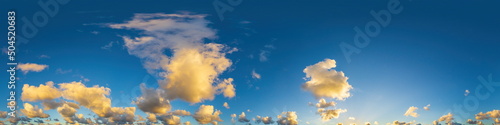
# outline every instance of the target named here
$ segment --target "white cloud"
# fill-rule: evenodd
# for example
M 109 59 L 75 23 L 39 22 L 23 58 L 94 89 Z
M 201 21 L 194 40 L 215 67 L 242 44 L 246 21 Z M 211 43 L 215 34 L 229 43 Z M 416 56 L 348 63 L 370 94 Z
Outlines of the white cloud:
M 427 105 L 424 107 L 423 106 L 424 110 L 428 110 L 426 111 L 430 110 L 430 106 L 432 105 L 429 104 Z
M 277 116 L 278 120 L 277 121 L 278 125 L 298 125 L 298 117 L 296 113 L 297 112 L 282 112 L 282 114 Z
M 240 122 L 249 122 L 250 120 L 246 118 L 246 116 L 244 112 L 243 112 L 239 115 L 238 120 Z
M 316 64 L 306 67 L 303 71 L 308 79 L 310 80 L 304 83 L 302 87 L 306 90 L 310 91 L 318 98 L 335 98 L 339 100 L 343 100 L 346 98 L 350 97 L 349 90 L 353 88 L 347 81 L 348 78 L 345 76 L 343 72 L 338 72 L 332 68 L 336 67 L 336 63 L 335 60 L 329 59 L 325 59 L 324 61 L 316 63 Z
M 230 109 L 230 107 L 228 103 L 226 102 L 224 102 L 223 107 L 224 107 L 228 109 Z
M 273 45 L 269 44 L 270 45 L 266 45 L 265 44 L 264 49 L 260 50 L 259 57 L 259 61 L 261 62 L 265 62 L 269 60 L 269 57 L 272 49 L 276 49 L 275 48 Z
M 252 73 L 252 78 L 257 79 L 261 79 L 261 75 L 255 72 L 255 70 L 252 70 L 252 71 L 251 75 Z
M 126 22 L 121 24 L 110 24 L 109 27 L 119 29 L 124 29 L 139 30 L 144 36 L 133 38 L 124 36 L 125 45 L 129 53 L 142 59 L 145 68 L 154 75 L 159 75 L 165 79 L 160 82 L 160 87 L 166 91 L 166 98 L 170 100 L 177 99 L 181 99 L 191 103 L 198 103 L 204 100 L 213 100 L 218 91 L 222 91 L 225 96 L 230 98 L 234 96 L 232 91 L 234 89 L 232 84 L 221 85 L 227 88 L 219 88 L 218 85 L 213 85 L 218 79 L 219 74 L 223 73 L 232 64 L 230 60 L 224 56 L 232 50 L 233 50 L 221 44 L 211 43 L 204 44 L 204 39 L 212 39 L 217 37 L 215 31 L 207 26 L 210 22 L 204 19 L 206 15 L 172 14 L 168 14 L 154 13 L 152 14 L 135 14 L 132 20 Z M 172 53 L 170 57 L 165 54 L 167 51 Z
M 355 120 L 355 118 L 353 117 L 348 117 L 349 120 Z
M 208 123 L 217 124 L 218 122 L 222 122 L 222 121 L 219 116 L 222 112 L 218 110 L 214 110 L 214 107 L 210 105 L 201 105 L 197 111 L 193 116 L 194 119 L 200 123 L 198 124 L 210 124 Z
M 471 93 L 470 92 L 469 90 L 465 90 L 465 94 L 463 95 L 467 96 Z
M 24 109 L 21 109 L 21 111 L 23 114 L 29 118 L 48 118 L 50 115 L 47 114 L 43 112 L 44 111 L 36 106 L 36 105 L 34 106 L 28 103 L 24 103 Z
M 419 114 L 415 112 L 415 111 L 419 108 L 412 106 L 411 107 L 410 106 L 404 115 L 407 116 L 418 117 L 419 115 Z
M 45 69 L 48 68 L 48 65 L 41 64 L 29 63 L 20 63 L 17 67 L 25 74 L 29 72 L 40 72 Z

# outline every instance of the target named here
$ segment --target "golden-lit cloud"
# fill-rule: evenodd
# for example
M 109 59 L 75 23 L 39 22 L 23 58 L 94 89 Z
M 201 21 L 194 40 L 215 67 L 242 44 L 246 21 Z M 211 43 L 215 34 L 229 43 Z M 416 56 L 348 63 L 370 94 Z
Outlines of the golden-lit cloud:
M 223 108 L 224 107 L 228 109 L 230 108 L 229 104 L 226 102 L 224 102 L 223 104 Z
M 475 114 L 475 119 L 479 120 L 483 120 L 488 119 L 490 118 L 487 113 L 479 112 L 481 113 Z
M 156 115 L 151 113 L 147 113 L 148 117 L 147 115 L 147 118 L 149 122 L 154 122 L 152 123 L 157 122 L 157 120 Z
M 345 109 L 329 109 L 319 108 L 317 111 L 318 115 L 319 113 L 323 121 L 327 121 L 334 118 L 338 118 L 341 113 L 344 113 L 348 111 Z
M 429 104 L 424 107 L 423 108 L 424 110 L 429 111 L 430 110 L 430 106 L 432 105 Z
M 165 116 L 160 116 L 158 117 L 160 121 L 162 121 L 163 124 L 170 125 L 180 125 L 181 123 L 180 117 L 173 115 L 163 115 Z
M 447 122 L 445 123 L 451 123 L 451 122 L 454 118 L 453 119 L 453 114 L 449 113 L 446 115 L 444 115 L 438 119 L 438 122 L 445 121 Z
M 192 114 L 188 111 L 184 110 L 177 110 L 170 112 L 171 115 L 182 116 L 189 116 Z
M 35 101 L 53 100 L 57 98 L 61 97 L 61 92 L 55 87 L 54 86 L 54 82 L 50 81 L 44 84 L 40 84 L 39 87 L 33 86 L 27 85 L 29 84 L 24 84 L 23 88 L 22 89 L 21 100 L 26 101 L 37 102 Z
M 91 87 L 87 87 L 83 84 L 80 82 L 73 82 L 69 83 L 63 83 L 59 84 L 60 88 L 62 92 L 62 96 L 66 99 L 72 100 L 76 101 L 79 105 L 83 106 L 89 109 L 100 117 L 108 117 L 112 114 L 111 109 L 111 100 L 107 97 L 110 93 L 110 89 L 109 88 L 96 86 Z
M 308 66 L 302 71 L 306 73 L 306 77 L 310 80 L 304 83 L 302 87 L 306 90 L 312 92 L 316 98 L 335 98 L 339 100 L 343 100 L 346 98 L 350 97 L 349 90 L 353 88 L 347 81 L 348 79 L 342 71 L 338 72 L 332 68 L 336 68 L 336 64 L 335 60 L 329 59 L 325 59 L 325 60 L 317 63 L 313 65 Z
M 8 113 L 4 111 L 0 111 L 0 118 L 6 118 Z
M 44 111 L 36 106 L 36 105 L 34 106 L 28 103 L 24 103 L 24 109 L 19 110 L 23 113 L 23 114 L 29 118 L 48 118 L 50 115 L 47 114 L 43 112 Z
M 139 109 L 145 112 L 152 113 L 164 114 L 171 110 L 171 106 L 169 100 L 165 98 L 165 94 L 164 90 L 160 89 L 156 89 L 148 88 L 144 85 L 146 84 L 141 84 L 140 86 L 142 94 L 141 96 L 137 98 L 138 99 L 132 103 L 136 104 Z
M 278 124 L 279 125 L 298 125 L 298 117 L 296 113 L 297 112 L 288 111 L 290 112 L 282 112 L 282 114 L 277 116 L 278 120 L 276 121 Z
M 220 119 L 219 115 L 223 113 L 222 112 L 218 110 L 214 110 L 214 107 L 210 105 L 201 105 L 194 115 L 193 116 L 194 119 L 200 124 L 207 124 L 211 123 L 214 124 L 218 124 L 218 122 L 222 122 L 222 119 Z
M 166 90 L 166 98 L 170 100 L 177 99 L 181 99 L 191 103 L 198 103 L 204 100 L 213 100 L 216 94 L 222 94 L 226 97 L 231 98 L 235 96 L 234 87 L 232 84 L 232 79 L 226 79 L 217 85 L 218 76 L 233 64 L 229 59 L 225 57 L 226 53 L 230 53 L 228 48 L 225 45 L 213 43 L 204 43 L 204 39 L 209 39 L 216 38 L 215 31 L 207 26 L 210 22 L 205 19 L 205 15 L 169 14 L 153 13 L 155 14 L 136 14 L 131 20 L 121 24 L 110 24 L 109 27 L 117 29 L 127 29 L 140 30 L 145 36 L 133 38 L 127 37 L 123 37 L 127 49 L 130 55 L 134 55 L 142 59 L 144 67 L 155 76 L 158 75 L 165 79 L 159 82 L 162 89 Z M 167 56 L 164 52 L 171 52 L 172 57 Z
M 135 114 L 136 108 L 134 107 L 115 107 L 111 108 L 112 115 L 109 117 L 110 122 L 115 123 L 121 124 L 130 123 L 130 124 L 134 122 L 135 122 Z
M 332 101 L 333 102 L 326 102 L 326 100 L 324 99 L 320 99 L 318 103 L 317 102 L 315 106 L 318 108 L 325 108 L 332 107 L 336 105 L 336 103 Z
M 486 113 L 487 114 L 492 118 L 500 118 L 500 110 L 493 110 Z
M 418 117 L 419 115 L 419 114 L 415 112 L 418 108 L 413 106 L 409 107 L 407 111 L 406 111 L 404 115 L 407 116 Z
M 256 116 L 256 120 L 255 120 L 257 124 L 263 123 L 264 124 L 273 124 L 274 122 L 272 118 L 272 117 L 265 116 L 267 117 Z
M 66 103 L 64 104 L 60 107 L 57 108 L 58 113 L 59 112 L 66 122 L 70 123 L 74 123 L 74 122 L 72 118 L 72 117 L 76 115 L 75 114 L 79 108 L 79 106 L 78 105 L 74 105 L 74 103 Z
M 45 69 L 48 68 L 48 65 L 41 64 L 29 63 L 20 63 L 17 67 L 25 74 L 29 72 L 40 72 Z

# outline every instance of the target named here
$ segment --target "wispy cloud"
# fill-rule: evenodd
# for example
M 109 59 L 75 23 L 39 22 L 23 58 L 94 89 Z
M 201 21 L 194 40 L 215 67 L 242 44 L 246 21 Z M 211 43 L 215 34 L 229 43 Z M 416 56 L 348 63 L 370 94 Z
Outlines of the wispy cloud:
M 45 69 L 48 68 L 48 65 L 41 64 L 29 63 L 22 63 L 18 65 L 18 68 L 25 74 L 27 74 L 29 72 L 40 72 Z

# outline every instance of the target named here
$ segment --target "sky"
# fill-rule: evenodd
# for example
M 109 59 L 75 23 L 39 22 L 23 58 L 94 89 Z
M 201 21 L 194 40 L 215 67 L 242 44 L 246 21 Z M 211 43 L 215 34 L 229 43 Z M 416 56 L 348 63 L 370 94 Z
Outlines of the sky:
M 23 123 L 30 124 L 94 124 L 98 123 L 117 124 L 219 124 L 223 125 L 240 124 L 326 125 L 349 124 L 393 125 L 480 124 L 500 124 L 500 93 L 500 33 L 498 1 L 468 1 L 392 0 L 378 1 L 342 0 L 332 1 L 322 0 L 310 1 L 300 0 L 288 1 L 209 0 L 205 1 L 183 0 L 105 1 L 89 0 L 85 1 L 69 0 L 7 0 L 1 2 L 1 13 L 15 11 L 16 15 L 16 97 L 17 105 L 16 118 L 9 116 L 8 101 L 0 104 L 0 124 Z M 0 72 L 4 82 L 0 90 L 0 98 L 9 99 L 9 72 Z M 2 44 L 2 61 L 8 71 L 8 44 Z M 7 37 L 7 30 L 1 30 L 2 37 Z M 7 28 L 9 23 L 3 23 L 1 27 Z

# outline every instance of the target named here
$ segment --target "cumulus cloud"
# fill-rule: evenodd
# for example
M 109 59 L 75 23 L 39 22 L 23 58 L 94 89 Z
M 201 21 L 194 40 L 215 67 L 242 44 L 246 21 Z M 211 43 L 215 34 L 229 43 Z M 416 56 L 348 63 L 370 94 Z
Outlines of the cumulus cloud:
M 165 98 L 165 94 L 164 90 L 160 89 L 156 89 L 148 88 L 144 85 L 146 84 L 141 84 L 140 86 L 142 94 L 141 96 L 137 98 L 138 99 L 132 103 L 136 104 L 139 109 L 145 112 L 152 113 L 164 114 L 171 110 L 171 106 L 169 100 Z
M 321 116 L 323 121 L 327 121 L 334 118 L 338 118 L 341 113 L 344 113 L 348 111 L 345 109 L 327 109 L 319 108 L 317 111 L 317 113 Z
M 228 109 L 230 108 L 229 104 L 226 102 L 224 102 L 223 107 L 224 107 Z
M 238 120 L 240 122 L 249 122 L 250 120 L 246 118 L 246 116 L 244 112 L 243 112 L 239 115 Z
M 429 104 L 427 105 L 424 107 L 423 106 L 424 110 L 428 111 L 429 109 L 430 111 L 430 106 L 432 105 Z
M 8 113 L 4 111 L 0 111 L 0 118 L 6 118 Z
M 21 112 L 29 118 L 48 118 L 50 115 L 47 114 L 43 112 L 44 111 L 36 106 L 36 105 L 34 106 L 28 103 L 24 103 L 24 109 L 21 109 Z
M 469 90 L 465 90 L 465 94 L 463 95 L 467 96 L 471 93 L 470 92 Z
M 121 124 L 131 123 L 135 122 L 135 115 L 136 108 L 134 107 L 112 107 L 111 110 L 112 113 L 110 117 L 109 118 L 109 122 Z
M 255 72 L 257 71 L 253 70 L 252 69 L 252 74 L 251 72 L 252 78 L 257 79 L 261 79 L 261 75 Z
M 355 118 L 353 117 L 348 117 L 349 120 L 355 120 Z
M 497 118 L 493 120 L 495 123 L 500 124 L 500 120 Z
M 171 112 L 168 114 L 179 116 L 189 116 L 192 114 L 188 111 L 184 110 L 176 110 Z
M 492 118 L 500 118 L 500 110 L 493 110 L 486 113 L 487 114 Z
M 232 61 L 224 56 L 231 50 L 223 44 L 209 43 L 204 43 L 204 39 L 211 39 L 216 38 L 216 31 L 207 26 L 210 22 L 205 19 L 205 15 L 171 14 L 154 13 L 152 14 L 135 14 L 132 20 L 126 22 L 121 24 L 110 24 L 109 27 L 117 29 L 128 29 L 141 31 L 144 36 L 133 38 L 124 36 L 125 45 L 129 53 L 142 59 L 144 67 L 151 73 L 164 78 L 160 83 L 161 88 L 166 90 L 166 98 L 170 100 L 177 99 L 181 99 L 191 103 L 198 103 L 204 100 L 213 100 L 215 94 L 220 94 L 221 90 L 225 97 L 234 97 L 234 88 L 232 83 L 222 82 L 223 85 L 214 85 L 219 75 L 232 65 Z M 171 52 L 173 56 L 168 56 L 164 53 L 168 51 Z
M 487 113 L 479 112 L 481 113 L 475 114 L 475 119 L 479 120 L 483 120 L 488 119 L 490 118 Z
M 54 86 L 54 82 L 50 81 L 44 84 L 40 84 L 39 87 L 33 86 L 27 85 L 29 84 L 24 84 L 23 88 L 22 89 L 21 100 L 25 101 L 29 101 L 34 102 L 39 101 L 52 100 L 61 97 L 61 92 L 55 87 Z
M 85 107 L 89 109 L 100 117 L 108 117 L 112 115 L 111 106 L 111 100 L 107 97 L 110 93 L 111 90 L 108 88 L 96 86 L 91 87 L 87 87 L 83 84 L 80 82 L 73 82 L 69 83 L 63 83 L 59 84 L 62 94 L 65 99 L 73 100 L 75 101 L 80 105 Z
M 266 117 L 256 116 L 256 118 L 255 122 L 258 124 L 262 123 L 265 124 L 273 124 L 274 122 L 272 118 L 273 117 L 267 117 L 269 116 Z
M 404 115 L 407 116 L 417 117 L 420 115 L 415 112 L 418 108 L 413 106 L 412 106 L 410 107 L 409 108 L 405 113 Z
M 318 103 L 317 102 L 315 106 L 318 108 L 325 108 L 332 107 L 336 105 L 336 103 L 332 101 L 333 102 L 326 102 L 326 100 L 324 99 L 320 99 Z
M 48 68 L 48 65 L 41 64 L 29 63 L 20 63 L 17 67 L 25 74 L 29 72 L 40 72 L 45 69 Z
M 210 124 L 208 123 L 217 124 L 218 122 L 222 122 L 222 121 L 219 116 L 222 112 L 218 110 L 214 110 L 214 107 L 210 105 L 201 105 L 197 111 L 193 116 L 194 119 L 201 124 Z
M 162 124 L 171 125 L 180 125 L 181 123 L 180 117 L 173 115 L 165 115 L 161 116 L 158 116 L 158 119 L 164 123 Z
M 471 119 L 468 119 L 467 122 L 469 124 L 476 124 L 480 121 L 475 121 Z
M 79 106 L 73 103 L 66 103 L 64 104 L 60 107 L 57 108 L 57 110 L 61 115 L 64 119 L 66 121 L 69 123 L 74 123 L 73 119 L 71 118 L 76 115 L 75 114 L 79 108 Z
M 153 122 L 153 123 L 157 122 L 157 118 L 155 114 L 151 113 L 147 113 L 148 116 L 145 118 L 147 118 L 149 122 Z
M 447 122 L 445 123 L 451 123 L 452 120 L 454 120 L 453 115 L 454 114 L 449 113 L 446 115 L 444 115 L 438 119 L 438 122 L 445 121 Z
M 298 125 L 298 117 L 296 113 L 297 112 L 282 112 L 282 114 L 277 116 L 278 120 L 277 121 L 278 125 Z
M 313 65 L 307 66 L 303 71 L 309 79 L 306 83 L 304 83 L 302 87 L 306 90 L 311 92 L 318 98 L 335 98 L 339 100 L 343 100 L 346 98 L 350 97 L 349 90 L 353 88 L 347 81 L 348 79 L 342 71 L 338 72 L 332 68 L 336 68 L 336 64 L 335 60 L 329 59 L 325 59 L 325 60 L 317 63 Z

